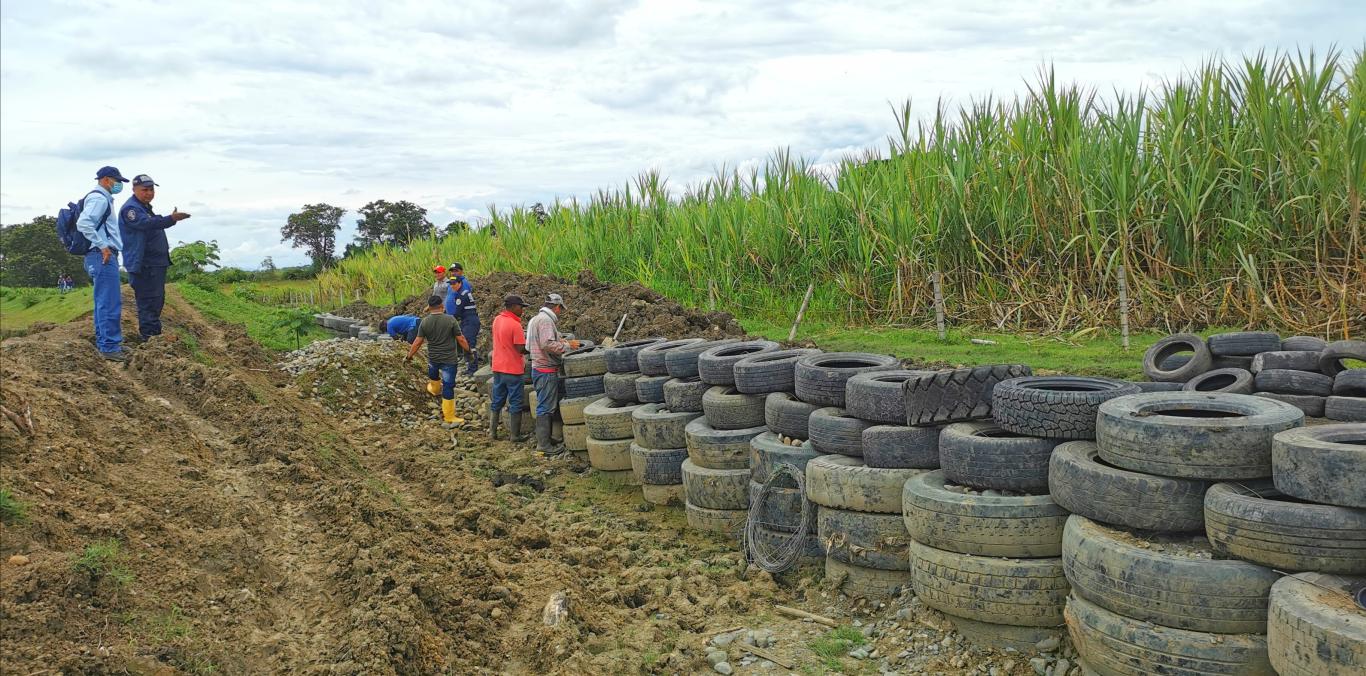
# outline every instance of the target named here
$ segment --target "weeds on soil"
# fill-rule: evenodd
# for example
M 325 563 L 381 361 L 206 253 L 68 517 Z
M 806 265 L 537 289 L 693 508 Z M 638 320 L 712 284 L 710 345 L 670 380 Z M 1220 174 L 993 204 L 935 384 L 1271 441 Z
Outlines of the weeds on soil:
M 25 522 L 28 518 L 27 514 L 28 506 L 14 497 L 13 493 L 8 488 L 0 488 L 0 520 L 7 524 L 15 524 Z
M 133 582 L 134 576 L 124 565 L 124 556 L 121 543 L 116 539 L 111 539 L 88 545 L 79 558 L 75 561 L 74 568 L 79 572 L 83 572 L 96 579 L 105 578 L 112 580 L 121 587 Z

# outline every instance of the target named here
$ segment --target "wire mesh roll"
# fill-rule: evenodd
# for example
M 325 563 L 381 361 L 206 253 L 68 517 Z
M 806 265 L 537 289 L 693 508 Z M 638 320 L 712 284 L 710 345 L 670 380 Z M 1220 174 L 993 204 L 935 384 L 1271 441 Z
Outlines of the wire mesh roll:
M 809 534 L 813 506 L 805 497 L 803 471 L 790 463 L 781 463 L 774 468 L 751 503 L 745 529 L 745 549 L 751 563 L 770 573 L 778 573 L 793 568 L 802 553 Z M 776 480 L 785 476 L 794 480 L 802 504 L 801 517 L 795 532 L 791 533 L 785 541 L 775 546 L 764 545 L 757 536 L 757 529 L 769 525 L 765 507 L 769 493 Z

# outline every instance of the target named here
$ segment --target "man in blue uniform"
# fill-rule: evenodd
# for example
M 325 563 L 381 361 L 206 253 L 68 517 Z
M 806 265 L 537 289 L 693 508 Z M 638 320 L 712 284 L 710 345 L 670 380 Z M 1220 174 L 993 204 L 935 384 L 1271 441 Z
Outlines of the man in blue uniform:
M 453 262 L 447 269 L 448 279 L 448 290 L 445 302 L 445 311 L 457 319 L 461 332 L 469 346 L 469 350 L 465 352 L 466 368 L 466 375 L 472 376 L 478 368 L 478 356 L 475 349 L 481 326 L 472 292 L 472 286 L 464 275 L 462 264 Z
M 395 340 L 402 340 L 411 344 L 417 336 L 417 329 L 420 323 L 420 318 L 414 315 L 404 315 L 393 316 L 382 323 L 381 330 L 387 333 Z
M 140 337 L 144 341 L 162 333 L 161 314 L 164 306 L 166 273 L 170 265 L 169 246 L 165 229 L 191 216 L 174 208 L 170 215 L 160 217 L 154 213 L 151 203 L 155 196 L 156 183 L 145 173 L 132 179 L 133 193 L 119 211 L 119 228 L 124 248 L 124 268 L 129 272 L 129 283 L 135 295 Z

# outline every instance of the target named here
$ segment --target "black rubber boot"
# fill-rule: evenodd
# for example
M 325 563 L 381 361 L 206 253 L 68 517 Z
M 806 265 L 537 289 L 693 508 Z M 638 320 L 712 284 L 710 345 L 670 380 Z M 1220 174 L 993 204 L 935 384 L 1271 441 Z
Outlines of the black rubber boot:
M 523 412 L 509 413 L 509 439 L 513 442 L 518 443 L 526 441 L 527 437 L 520 432 L 524 414 Z
M 488 433 L 491 440 L 498 440 L 498 431 L 500 423 L 501 413 L 501 409 L 491 411 L 490 416 L 490 421 Z
M 550 434 L 551 434 L 551 420 L 548 416 L 536 417 L 534 428 L 537 452 L 548 453 L 553 450 Z

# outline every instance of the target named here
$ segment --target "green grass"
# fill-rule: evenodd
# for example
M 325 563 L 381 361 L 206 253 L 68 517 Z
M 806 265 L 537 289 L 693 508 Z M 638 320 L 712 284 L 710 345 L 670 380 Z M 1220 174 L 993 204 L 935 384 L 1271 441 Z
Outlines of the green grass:
M 92 578 L 107 578 L 122 586 L 129 584 L 135 577 L 124 565 L 125 556 L 120 541 L 112 538 L 104 541 L 88 545 L 74 564 L 76 571 L 88 573 Z
M 34 322 L 42 321 L 57 324 L 65 323 L 93 310 L 93 300 L 91 286 L 77 288 L 66 294 L 61 294 L 57 289 L 34 288 L 0 287 L 0 329 L 7 333 L 16 333 L 26 329 Z
M 293 333 L 277 326 L 281 307 L 263 304 L 233 294 L 230 288 L 224 287 L 216 291 L 209 291 L 194 285 L 176 283 L 175 287 L 185 299 L 203 313 L 219 320 L 244 326 L 249 336 L 265 347 L 279 351 L 295 350 L 295 341 Z M 313 325 L 302 336 L 301 344 L 306 345 L 317 340 L 330 338 L 333 334 Z
M 844 668 L 842 660 L 852 648 L 866 644 L 867 640 L 859 629 L 846 625 L 834 629 L 808 643 L 808 647 L 821 659 L 825 668 L 830 671 L 843 672 Z
M 0 488 L 0 520 L 7 524 L 13 524 L 22 523 L 26 521 L 28 517 L 28 505 L 16 499 L 11 491 L 6 488 Z

